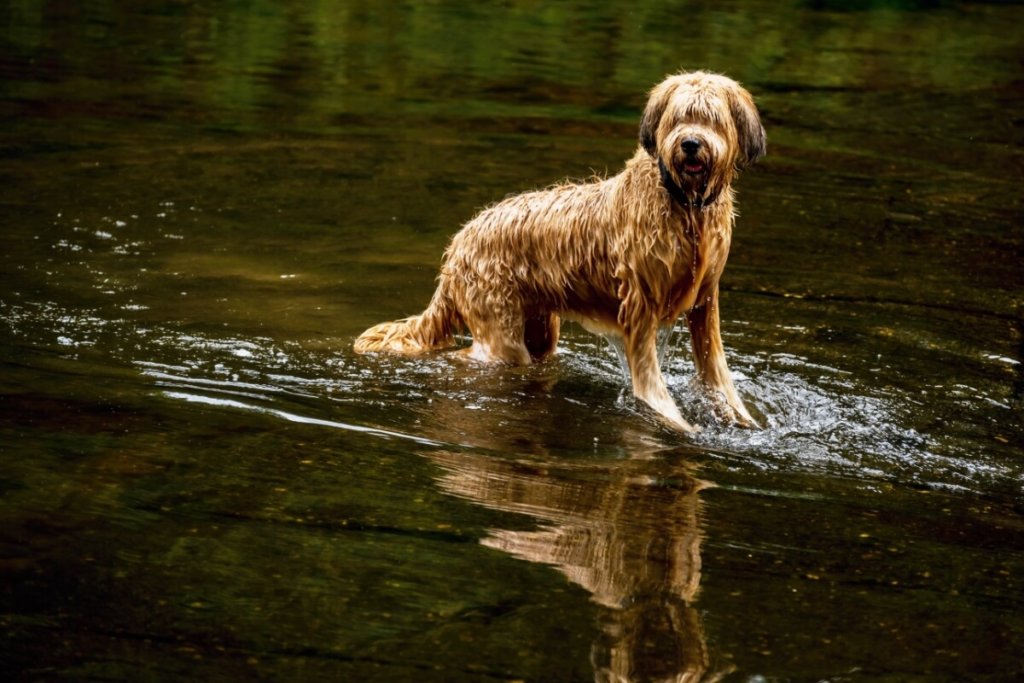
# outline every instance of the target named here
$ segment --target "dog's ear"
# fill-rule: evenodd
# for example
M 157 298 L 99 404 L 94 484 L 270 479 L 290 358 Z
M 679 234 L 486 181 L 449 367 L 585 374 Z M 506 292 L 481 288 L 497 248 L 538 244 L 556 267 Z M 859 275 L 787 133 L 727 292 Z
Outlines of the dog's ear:
M 766 134 L 759 117 L 758 111 L 749 92 L 737 86 L 730 95 L 730 108 L 737 130 L 740 155 L 737 165 L 741 168 L 748 166 L 763 157 L 766 152 Z
M 652 89 L 640 124 L 639 133 L 640 144 L 653 157 L 657 157 L 657 146 L 656 133 L 661 119 L 667 107 L 675 88 L 671 81 L 664 81 Z

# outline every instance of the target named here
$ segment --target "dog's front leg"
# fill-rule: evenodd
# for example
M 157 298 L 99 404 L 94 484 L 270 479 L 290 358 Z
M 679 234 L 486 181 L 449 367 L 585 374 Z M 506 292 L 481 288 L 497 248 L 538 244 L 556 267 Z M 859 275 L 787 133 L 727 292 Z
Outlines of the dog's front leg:
M 752 418 L 735 389 L 727 364 L 720 332 L 719 303 L 719 291 L 717 283 L 703 305 L 692 310 L 686 317 L 690 331 L 697 374 L 704 386 L 718 402 L 724 401 L 725 405 L 720 407 L 727 416 L 744 427 L 758 427 L 757 422 Z
M 655 316 L 644 316 L 642 320 L 628 323 L 624 326 L 624 346 L 633 386 L 634 395 L 655 410 L 671 427 L 686 432 L 697 431 L 682 416 L 668 391 L 658 360 L 657 335 L 658 324 Z

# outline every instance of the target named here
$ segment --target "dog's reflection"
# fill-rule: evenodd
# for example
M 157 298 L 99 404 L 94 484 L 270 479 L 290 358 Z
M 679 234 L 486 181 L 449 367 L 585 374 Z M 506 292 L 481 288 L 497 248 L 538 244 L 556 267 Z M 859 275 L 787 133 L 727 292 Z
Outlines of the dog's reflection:
M 540 523 L 540 528 L 532 531 L 492 530 L 482 543 L 522 559 L 551 565 L 591 593 L 595 602 L 603 606 L 601 632 L 591 651 L 596 680 L 601 682 L 652 681 L 696 682 L 721 680 L 730 670 L 712 667 L 701 621 L 692 604 L 699 588 L 701 569 L 701 490 L 710 486 L 691 475 L 692 468 L 671 455 L 586 465 L 514 462 L 476 454 L 443 451 L 429 454 L 443 469 L 439 485 L 447 492 L 492 509 L 529 515 Z

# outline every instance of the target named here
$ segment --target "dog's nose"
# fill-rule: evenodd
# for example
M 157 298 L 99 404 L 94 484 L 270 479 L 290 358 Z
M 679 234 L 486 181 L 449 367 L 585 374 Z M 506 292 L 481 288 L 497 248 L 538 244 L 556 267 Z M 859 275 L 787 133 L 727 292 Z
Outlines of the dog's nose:
M 692 138 L 688 138 L 682 141 L 681 146 L 683 150 L 686 154 L 691 156 L 696 154 L 699 149 L 701 144 L 699 140 Z

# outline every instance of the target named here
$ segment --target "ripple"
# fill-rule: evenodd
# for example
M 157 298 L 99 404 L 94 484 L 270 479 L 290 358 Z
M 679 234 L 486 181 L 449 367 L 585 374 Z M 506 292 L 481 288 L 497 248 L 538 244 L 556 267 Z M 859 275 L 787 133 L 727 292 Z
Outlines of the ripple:
M 271 415 L 286 421 L 372 435 L 388 439 L 398 439 L 410 441 L 420 445 L 441 447 L 446 444 L 421 437 L 416 435 L 333 420 L 310 417 L 275 408 L 260 406 L 233 399 L 176 391 L 167 391 L 163 393 L 169 398 L 218 407 Z
M 155 390 L 170 398 L 260 412 L 286 419 L 404 434 L 434 443 L 451 440 L 500 449 L 528 448 L 540 451 L 606 442 L 613 434 L 647 430 L 644 438 L 672 446 L 684 438 L 667 431 L 632 397 L 616 357 L 598 337 L 568 334 L 553 362 L 522 368 L 490 368 L 443 353 L 414 359 L 383 356 L 363 357 L 326 348 L 321 339 L 308 343 L 257 336 L 227 335 L 179 329 L 172 324 L 144 327 L 88 309 L 73 311 L 51 303 L 0 303 L 0 315 L 10 334 L 30 341 L 48 340 L 54 351 L 88 349 L 135 368 Z M 666 361 L 666 379 L 685 417 L 703 429 L 685 439 L 728 467 L 816 473 L 871 482 L 899 482 L 917 487 L 983 492 L 995 489 L 1021 491 L 1021 466 L 1001 451 L 979 452 L 970 441 L 922 431 L 911 426 L 934 420 L 935 407 L 921 396 L 873 385 L 849 371 L 789 353 L 729 356 L 737 387 L 764 428 L 750 431 L 716 421 L 710 400 L 694 386 L 694 366 L 685 352 Z M 964 414 L 1008 406 L 962 383 L 945 388 L 946 396 Z
M 921 402 L 912 397 L 861 384 L 849 372 L 791 354 L 730 357 L 738 389 L 764 427 L 756 430 L 743 429 L 715 420 L 712 402 L 694 386 L 694 365 L 682 352 L 666 363 L 666 378 L 683 412 L 702 431 L 687 438 L 730 466 L 808 472 L 869 481 L 903 482 L 922 487 L 982 492 L 997 481 L 1020 481 L 1010 466 L 946 447 L 939 439 L 910 427 Z M 437 420 L 437 409 L 461 412 L 456 424 L 485 412 L 487 422 L 499 421 L 512 429 L 530 429 L 538 397 L 524 387 L 538 383 L 575 411 L 618 410 L 623 428 L 646 422 L 666 441 L 678 441 L 677 435 L 665 435 L 653 417 L 630 396 L 617 359 L 600 338 L 570 338 L 563 344 L 556 362 L 523 368 L 493 368 L 454 359 L 449 353 L 419 358 L 324 356 L 297 348 L 286 353 L 270 339 L 213 339 L 183 335 L 162 340 L 188 350 L 194 362 L 207 353 L 243 366 L 230 382 L 197 385 L 229 394 L 255 391 L 271 402 L 293 397 L 325 404 L 375 405 L 387 416 L 405 415 L 418 424 Z M 260 378 L 259 383 L 238 381 L 247 375 Z M 573 393 L 579 388 L 588 393 L 583 399 Z M 229 361 L 220 360 L 221 374 Z

